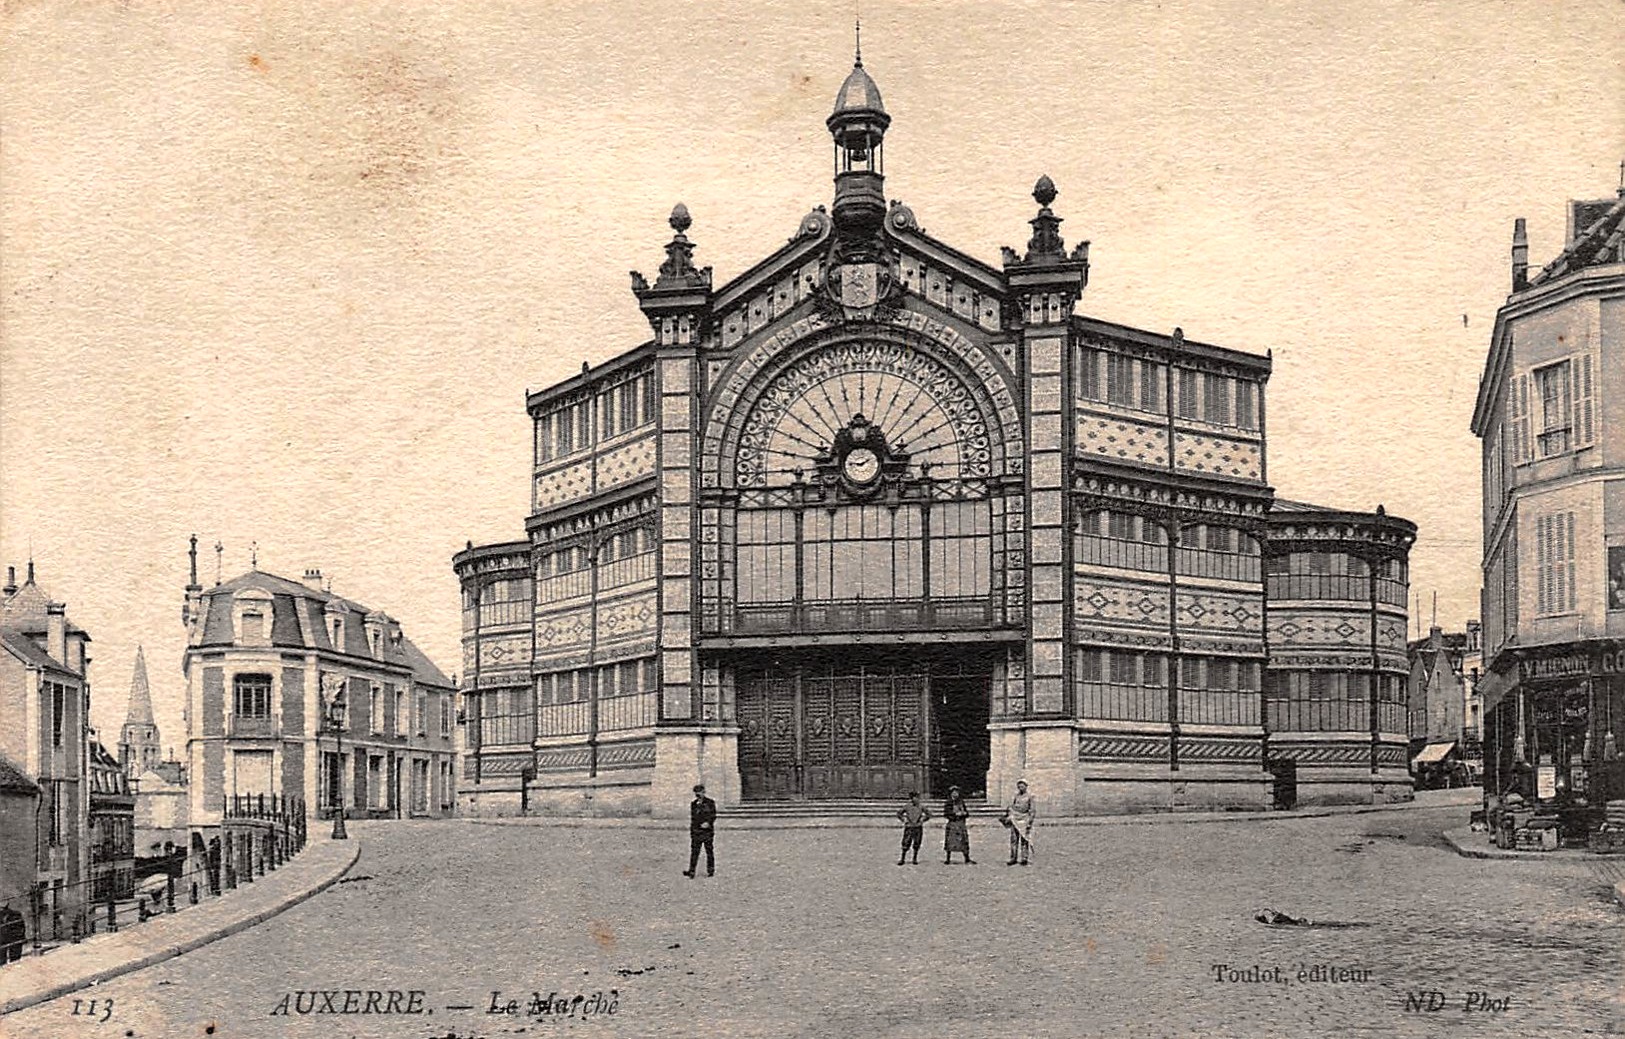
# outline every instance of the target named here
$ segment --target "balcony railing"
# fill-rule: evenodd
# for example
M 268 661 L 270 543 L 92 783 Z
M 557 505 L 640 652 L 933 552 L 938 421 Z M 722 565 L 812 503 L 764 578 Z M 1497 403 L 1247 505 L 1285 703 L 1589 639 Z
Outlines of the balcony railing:
M 1005 622 L 989 596 L 923 599 L 921 600 L 849 600 L 770 604 L 739 604 L 735 610 L 735 634 L 815 633 L 881 631 L 976 630 L 1001 626 Z

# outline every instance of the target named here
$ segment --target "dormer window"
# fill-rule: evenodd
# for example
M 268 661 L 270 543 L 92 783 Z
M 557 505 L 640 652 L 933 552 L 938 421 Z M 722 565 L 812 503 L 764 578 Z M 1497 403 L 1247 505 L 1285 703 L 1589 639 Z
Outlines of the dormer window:
M 335 650 L 342 651 L 344 647 L 344 622 L 342 616 L 329 616 L 329 635 L 332 646 Z
M 382 641 L 382 632 L 375 628 L 369 631 L 371 652 L 374 657 L 381 657 Z
M 246 589 L 236 595 L 233 604 L 233 618 L 235 630 L 235 642 L 242 646 L 266 646 L 271 643 L 273 610 L 273 603 L 270 594 L 260 589 Z

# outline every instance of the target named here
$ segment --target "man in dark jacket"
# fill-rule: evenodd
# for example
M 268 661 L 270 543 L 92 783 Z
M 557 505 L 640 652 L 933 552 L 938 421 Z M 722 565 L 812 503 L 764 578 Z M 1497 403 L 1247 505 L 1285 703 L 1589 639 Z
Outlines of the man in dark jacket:
M 689 867 L 683 874 L 692 879 L 695 875 L 699 854 L 702 846 L 705 850 L 708 877 L 714 875 L 714 862 L 713 839 L 716 810 L 715 802 L 706 796 L 703 783 L 693 787 L 694 797 L 690 807 L 691 817 L 690 831 L 691 841 L 691 851 Z

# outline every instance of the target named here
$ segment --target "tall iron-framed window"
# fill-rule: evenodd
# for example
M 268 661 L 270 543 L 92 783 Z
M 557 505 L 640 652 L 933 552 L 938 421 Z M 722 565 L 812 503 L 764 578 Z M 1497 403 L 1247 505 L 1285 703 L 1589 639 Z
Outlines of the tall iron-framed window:
M 881 504 L 845 505 L 832 509 L 809 509 L 804 512 L 804 598 L 813 601 L 918 599 L 923 593 L 922 523 L 918 507 L 889 508 Z M 944 534 L 955 527 L 957 519 L 944 518 Z M 934 594 L 958 594 L 954 592 L 934 590 Z
M 1370 676 L 1364 672 L 1331 670 L 1272 670 L 1267 673 L 1265 700 L 1266 723 L 1271 731 L 1368 731 L 1370 726 Z
M 1535 386 L 1537 406 L 1539 410 L 1536 440 L 1539 456 L 1544 458 L 1568 452 L 1572 448 L 1573 412 L 1573 389 L 1570 361 L 1564 360 L 1532 371 Z
M 267 719 L 271 716 L 270 703 L 271 699 L 272 679 L 269 674 L 238 674 L 233 678 L 233 694 L 234 714 L 240 718 Z
M 1575 557 L 1575 517 L 1573 512 L 1564 512 L 1536 518 L 1537 572 L 1537 614 L 1548 616 L 1572 612 L 1577 607 Z
M 628 529 L 605 539 L 600 546 L 599 565 L 599 589 L 615 588 L 628 584 L 651 579 L 655 576 L 655 556 L 656 540 L 653 526 L 645 524 Z
M 1096 509 L 1081 514 L 1078 521 L 1077 558 L 1080 563 L 1152 572 L 1163 574 L 1167 572 L 1167 538 L 1165 528 L 1155 519 L 1121 510 Z
M 737 515 L 737 598 L 741 603 L 780 603 L 792 601 L 795 596 L 796 564 L 795 514 L 791 509 L 741 510 Z
M 1179 692 L 1179 716 L 1182 724 L 1256 725 L 1260 717 L 1261 667 L 1259 661 L 1218 656 L 1185 655 L 1181 659 L 1181 678 Z
M 481 746 L 528 745 L 533 741 L 535 729 L 535 717 L 532 707 L 530 690 L 524 687 L 483 690 L 479 692 L 478 731 Z
M 966 598 L 988 596 L 991 590 L 991 563 L 992 555 L 991 506 L 987 499 L 937 503 L 931 509 L 931 558 L 930 571 L 932 598 Z
M 526 577 L 515 577 L 488 582 L 481 591 L 479 602 L 479 620 L 482 628 L 494 625 L 522 623 L 530 617 L 533 600 L 533 589 L 531 580 Z
M 1371 566 L 1375 580 L 1377 601 L 1388 605 L 1405 606 L 1408 600 L 1408 565 L 1406 561 L 1395 557 L 1390 557 L 1376 560 Z
M 1409 734 L 1407 728 L 1407 711 L 1405 677 L 1396 674 L 1382 673 L 1375 676 L 1378 705 L 1378 732 Z
M 1163 654 L 1115 648 L 1080 647 L 1076 650 L 1079 716 L 1087 718 L 1133 721 L 1168 721 L 1168 700 L 1166 678 L 1167 657 Z
M 547 603 L 587 594 L 591 591 L 590 556 L 588 547 L 584 545 L 562 547 L 540 558 L 537 564 L 536 598 L 539 603 Z
M 1261 580 L 1261 543 L 1247 531 L 1221 524 L 1192 524 L 1183 527 L 1176 559 L 1176 569 L 1180 575 L 1220 579 L 1253 583 Z
M 1271 600 L 1297 600 L 1368 601 L 1370 596 L 1370 568 L 1363 558 L 1345 552 L 1333 551 L 1295 551 L 1271 556 L 1266 567 L 1267 594 Z M 1404 604 L 1404 590 L 1401 586 L 1398 603 Z
M 369 682 L 369 733 L 380 734 L 384 731 L 385 715 L 384 690 L 382 684 L 378 682 Z

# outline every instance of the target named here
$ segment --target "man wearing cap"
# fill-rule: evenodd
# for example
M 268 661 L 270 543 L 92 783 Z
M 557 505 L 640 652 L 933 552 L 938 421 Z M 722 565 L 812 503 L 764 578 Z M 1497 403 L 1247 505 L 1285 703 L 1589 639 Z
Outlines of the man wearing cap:
M 690 807 L 691 817 L 690 833 L 691 839 L 690 863 L 684 875 L 692 879 L 695 875 L 700 851 L 703 845 L 706 857 L 708 877 L 714 875 L 714 862 L 713 841 L 716 806 L 714 801 L 705 795 L 704 784 L 697 784 L 693 787 L 694 797 Z
M 1013 798 L 1007 812 L 1006 823 L 1010 832 L 1010 857 L 1007 865 L 1027 865 L 1032 844 L 1031 835 L 1036 818 L 1036 805 L 1033 797 L 1028 792 L 1028 785 L 1024 779 L 1017 781 L 1017 792 Z

